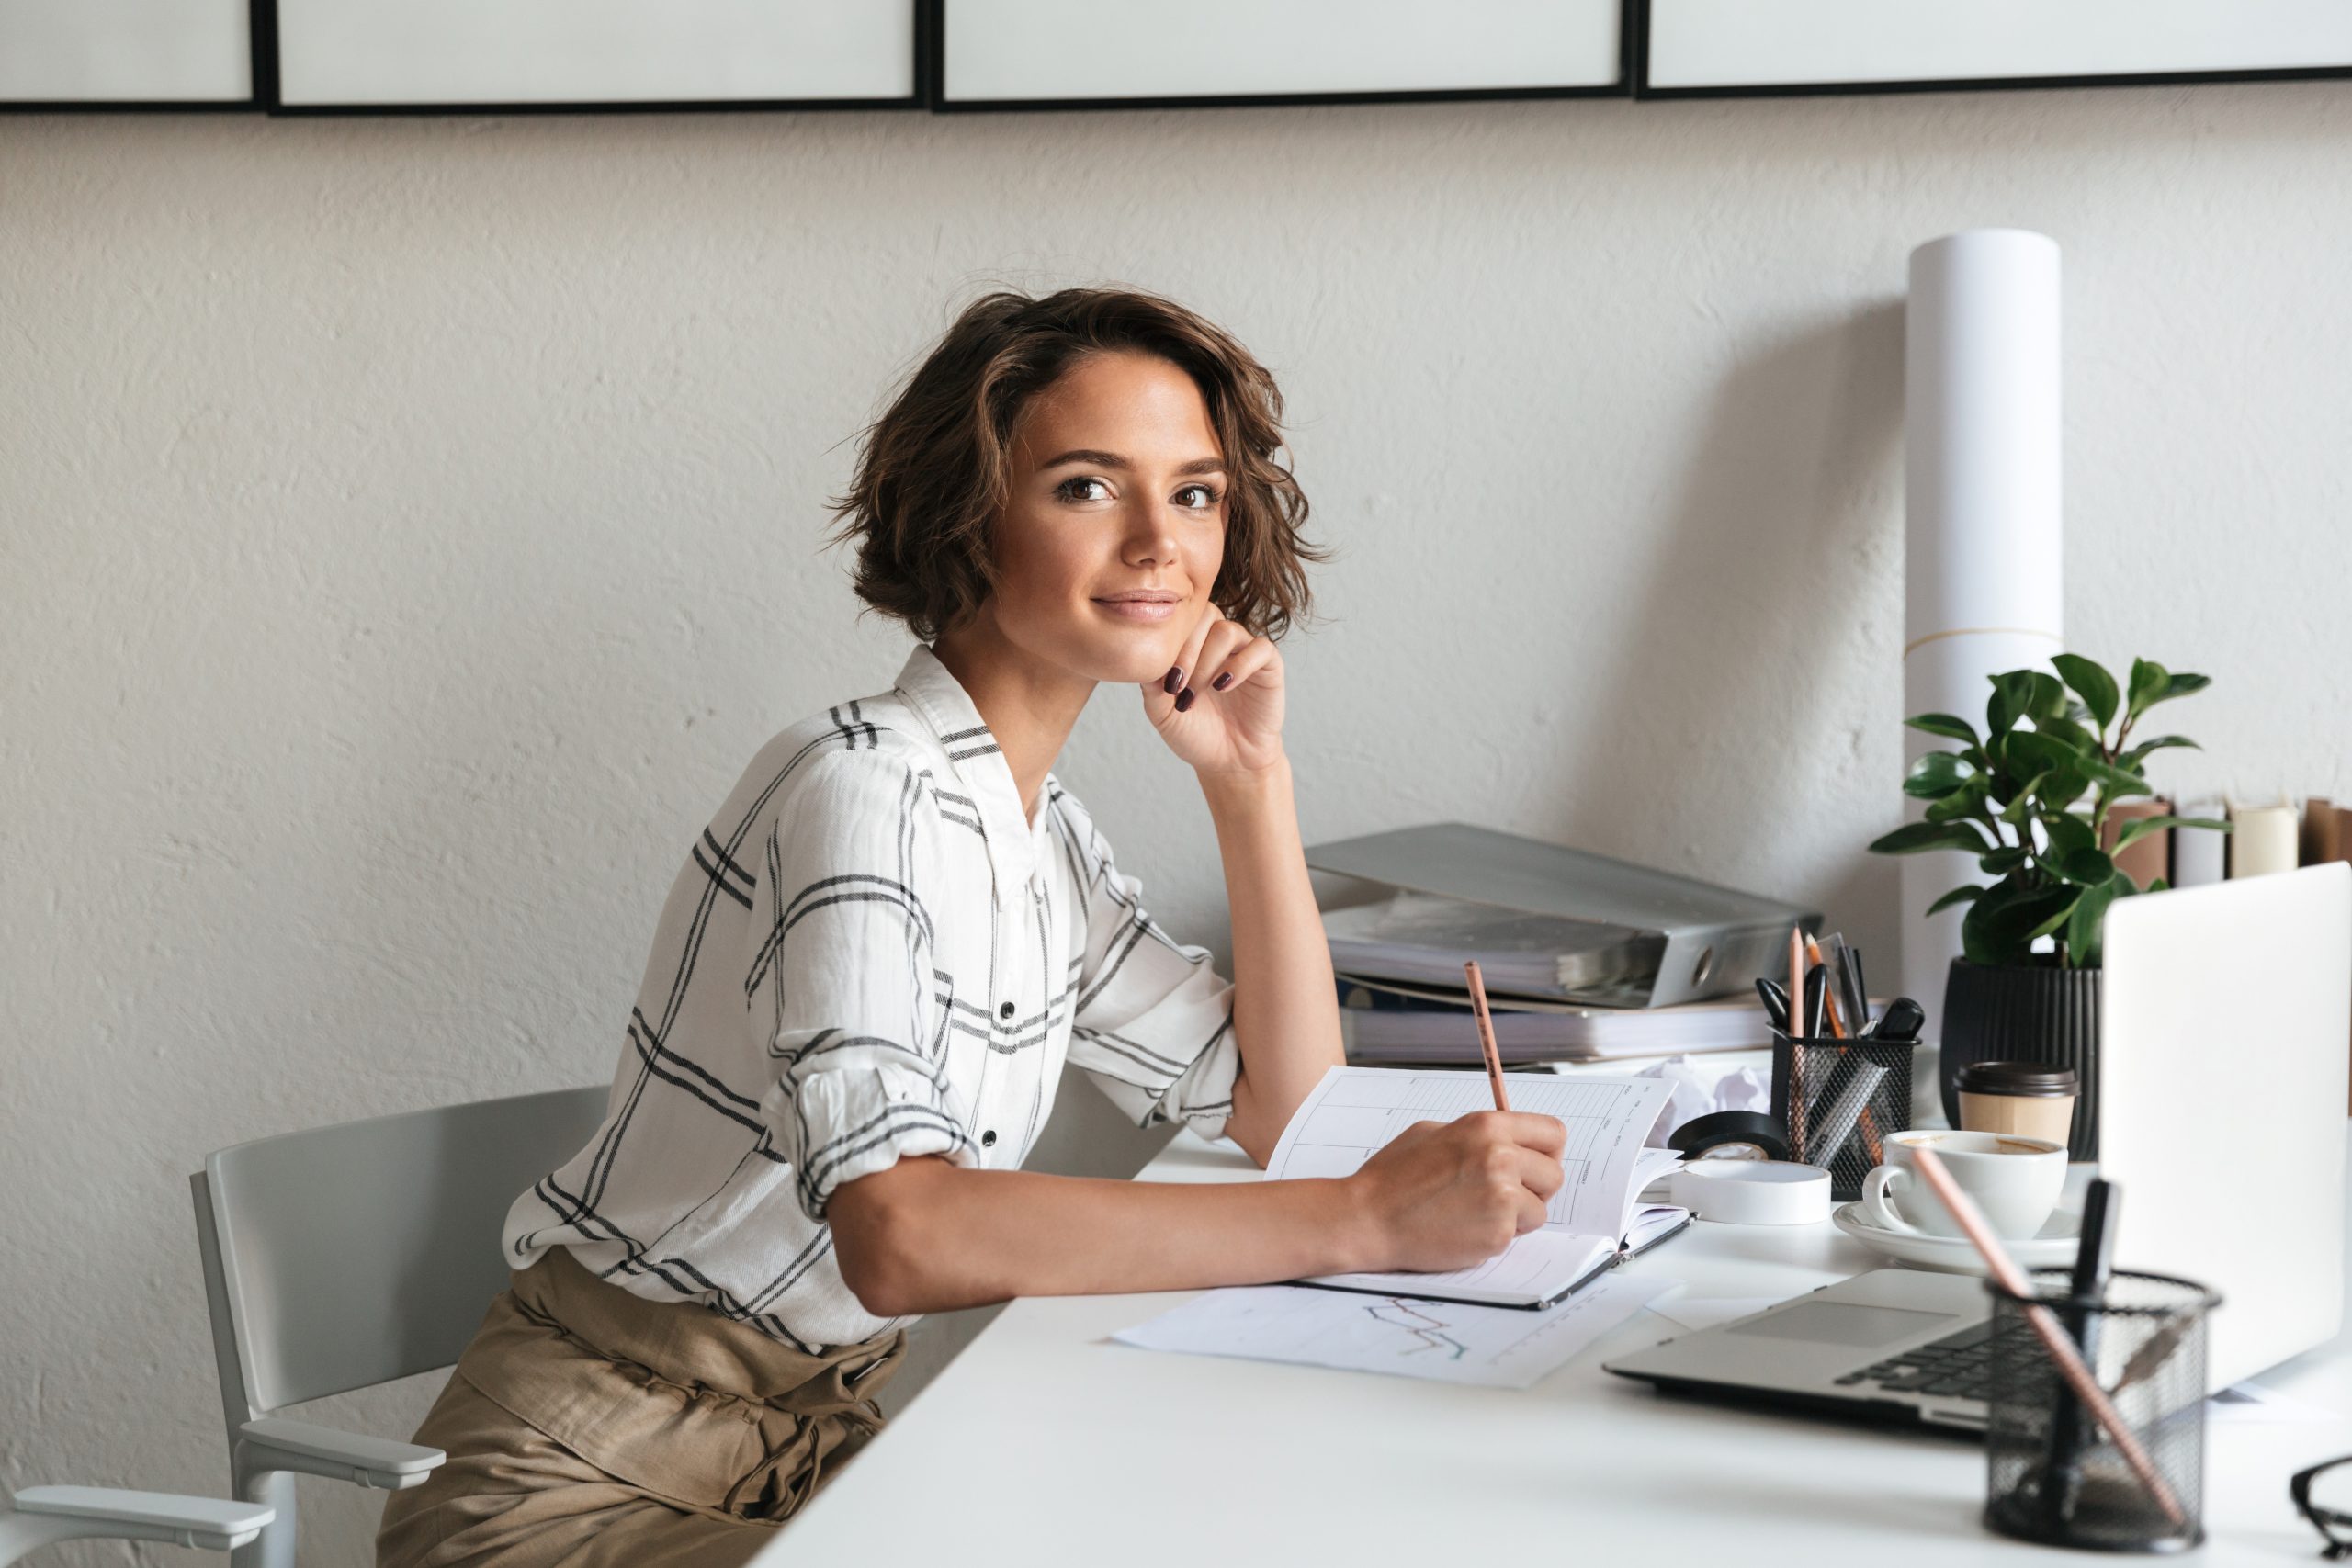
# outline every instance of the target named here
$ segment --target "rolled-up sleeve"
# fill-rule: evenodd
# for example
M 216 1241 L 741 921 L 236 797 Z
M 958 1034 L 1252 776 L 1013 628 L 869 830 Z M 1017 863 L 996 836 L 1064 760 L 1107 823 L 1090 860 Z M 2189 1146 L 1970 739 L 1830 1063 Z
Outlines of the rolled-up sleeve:
M 946 1087 L 933 923 L 941 900 L 926 895 L 939 862 L 937 807 L 906 762 L 888 751 L 834 751 L 809 760 L 792 782 L 765 840 L 745 964 L 745 998 L 753 1029 L 764 1039 L 775 1075 L 761 1105 L 774 1155 L 793 1167 L 797 1201 L 817 1221 L 838 1187 L 915 1156 L 944 1156 L 959 1164 L 977 1164 L 975 1148 Z
M 1221 1136 L 1233 1108 L 1233 1091 L 1240 1063 L 1232 1028 L 1232 984 L 1215 972 L 1207 949 L 1178 943 L 1145 911 L 1139 881 L 1118 870 L 1107 844 L 1080 810 L 1067 811 L 1062 826 L 1079 852 L 1075 860 L 1085 883 L 1087 930 L 1069 1055 L 1138 1125 L 1177 1122 L 1211 1139 Z

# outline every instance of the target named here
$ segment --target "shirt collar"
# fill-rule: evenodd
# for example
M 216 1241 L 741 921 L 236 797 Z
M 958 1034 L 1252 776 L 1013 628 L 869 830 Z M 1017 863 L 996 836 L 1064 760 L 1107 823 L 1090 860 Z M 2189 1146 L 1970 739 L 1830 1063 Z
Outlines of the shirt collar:
M 917 644 L 893 683 L 943 746 L 961 788 L 969 793 L 978 804 L 1001 899 L 1008 899 L 1029 881 L 1046 852 L 1050 797 L 1057 784 L 1050 772 L 1041 786 L 1035 825 L 1025 816 L 1016 782 L 996 739 L 963 686 L 928 646 Z

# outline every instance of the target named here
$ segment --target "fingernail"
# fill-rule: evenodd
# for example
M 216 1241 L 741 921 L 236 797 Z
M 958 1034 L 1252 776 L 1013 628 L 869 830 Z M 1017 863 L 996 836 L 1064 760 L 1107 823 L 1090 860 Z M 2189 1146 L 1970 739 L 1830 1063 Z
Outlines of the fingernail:
M 1187 711 L 1196 699 L 1196 693 L 1187 686 L 1177 694 L 1174 705 L 1175 710 L 1180 713 Z
M 1227 688 L 1233 681 L 1233 675 L 1229 671 L 1219 674 L 1211 683 L 1212 690 L 1220 692 Z
M 1182 672 L 1181 667 L 1172 667 L 1163 680 L 1163 691 L 1169 694 L 1177 694 L 1182 685 Z

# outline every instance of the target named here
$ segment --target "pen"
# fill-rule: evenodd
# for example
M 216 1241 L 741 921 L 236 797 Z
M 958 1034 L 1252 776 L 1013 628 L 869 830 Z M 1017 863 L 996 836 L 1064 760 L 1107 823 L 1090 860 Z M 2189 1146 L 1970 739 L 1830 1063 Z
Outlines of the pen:
M 2105 1294 L 2110 1274 L 2120 1190 L 2106 1179 L 2094 1179 L 2087 1189 L 2070 1286 L 2071 1302 L 2062 1314 L 2065 1325 L 2080 1348 L 2086 1366 L 2098 1366 L 2098 1325 L 2092 1311 Z M 2082 1410 L 2079 1403 L 2062 1386 L 2055 1394 L 2040 1497 L 2044 1518 L 2055 1525 L 2071 1520 L 2081 1483 Z
M 1755 983 L 1771 1024 L 1784 1033 L 1793 1033 L 1789 1015 L 1787 994 L 1775 981 L 1758 976 Z
M 1478 964 L 1473 960 L 1465 962 L 1464 968 L 1469 994 L 1496 1109 L 1506 1111 L 1510 1109 L 1506 1092 L 1498 1049 L 1493 1031 L 1490 1013 Z

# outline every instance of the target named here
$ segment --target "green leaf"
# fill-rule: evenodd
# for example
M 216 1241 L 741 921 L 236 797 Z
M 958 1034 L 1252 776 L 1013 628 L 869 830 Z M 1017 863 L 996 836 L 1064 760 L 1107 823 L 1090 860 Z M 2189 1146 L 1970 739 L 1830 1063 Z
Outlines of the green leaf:
M 2036 720 L 2036 732 L 2057 740 L 2081 752 L 2098 754 L 2101 744 L 2099 738 L 2090 730 L 2068 718 L 2051 717 Z
M 2070 687 L 2083 698 L 2090 716 L 2101 729 L 2113 720 L 2120 699 L 2119 690 L 2113 676 L 2101 666 L 2089 659 L 2070 652 L 2052 655 L 2052 662 Z
M 2146 890 L 2151 893 L 2162 892 L 2168 890 L 2168 883 L 2165 877 L 2160 875 L 2152 879 Z
M 1974 774 L 1955 753 L 1936 751 L 1924 754 L 1913 763 L 1903 784 L 1904 793 L 1917 798 L 1939 799 L 1963 787 Z
M 1999 814 L 2001 819 L 2012 826 L 2022 826 L 2037 810 L 2038 803 L 2035 797 L 2051 773 L 2045 772 L 2037 775 L 2019 787 L 2017 794 Z
M 2025 671 L 2028 677 L 2025 712 L 2038 726 L 2064 716 L 2067 702 L 2065 689 L 2057 677 L 2041 671 Z
M 2030 852 L 2022 845 L 2001 847 L 1980 856 L 1979 866 L 1985 874 L 2001 877 L 2027 863 Z
M 2130 819 L 2122 826 L 2113 848 L 2118 851 L 2152 833 L 2177 827 L 2187 827 L 2226 829 L 2228 824 L 2208 819 L 2165 815 Z
M 2110 799 L 2120 799 L 2136 795 L 2153 795 L 2153 788 L 2143 775 L 2133 771 L 2105 762 L 2094 758 L 2083 758 L 2078 764 L 2091 782 L 2105 784 Z
M 1984 888 L 1970 885 L 1956 888 L 1934 901 L 1928 908 L 1926 914 L 1931 915 L 1960 904 L 1974 901 L 1985 892 Z
M 2071 852 L 2057 863 L 2060 873 L 2067 881 L 2085 886 L 2092 886 L 2106 882 L 2115 874 L 2115 864 L 2109 854 L 2095 848 L 2082 848 Z
M 2129 715 L 2135 718 L 2148 707 L 2162 700 L 2169 690 L 2171 679 L 2168 671 L 2161 665 L 2146 660 L 2135 659 L 2129 682 Z
M 1973 745 L 1978 744 L 1979 739 L 1976 729 L 1963 718 L 1943 713 L 1928 713 L 1907 718 L 1905 722 L 1907 727 L 1943 738 L 1962 740 Z
M 2067 923 L 2070 916 L 2079 900 L 2080 893 L 2073 894 L 2062 902 L 2056 902 L 2051 912 L 2026 933 L 2024 940 L 2027 944 L 2043 936 L 2053 935 Z
M 2188 738 L 2177 735 L 2167 735 L 2143 741 L 2120 755 L 2117 761 L 2123 765 L 2136 769 L 2155 750 L 2170 748 L 2201 749 L 2198 743 Z
M 1974 817 L 1984 808 L 1988 783 L 1979 774 L 1952 794 L 1928 805 L 1924 813 L 1926 821 L 1939 823 Z
M 2039 773 L 2058 769 L 2082 770 L 2089 760 L 2081 750 L 2058 738 L 2038 730 L 2018 730 L 2008 737 L 2008 750 L 2010 757 Z
M 2065 941 L 2071 964 L 2076 967 L 2097 967 L 2101 962 L 2104 916 L 2109 907 L 2119 897 L 2131 896 L 2137 891 L 2129 876 L 2119 873 L 2098 886 L 2084 890 L 2067 922 Z
M 1920 822 L 1906 825 L 1882 836 L 1869 846 L 1870 853 L 1900 854 L 1943 849 L 1982 852 L 1989 847 L 1984 832 L 1972 822 L 1957 821 L 1943 823 Z
M 1987 676 L 1996 689 L 1987 703 L 1987 741 L 2007 735 L 2019 719 L 2027 716 L 2032 699 L 2032 671 L 2018 670 Z
M 2069 812 L 2044 818 L 2043 822 L 2047 842 L 2045 858 L 2054 863 L 2063 863 L 2066 857 L 2078 852 L 2096 849 L 2095 834 L 2087 821 Z
M 2157 701 L 2166 701 L 2194 694 L 2204 689 L 2211 684 L 2211 678 L 2202 674 L 2186 673 L 2172 673 L 2169 677 L 2166 688 Z
M 1963 953 L 1973 964 L 2009 964 L 2025 963 L 2034 931 L 2072 906 L 2081 891 L 2072 886 L 2027 889 L 2007 883 L 1991 889 L 1973 903 L 1962 923 Z

